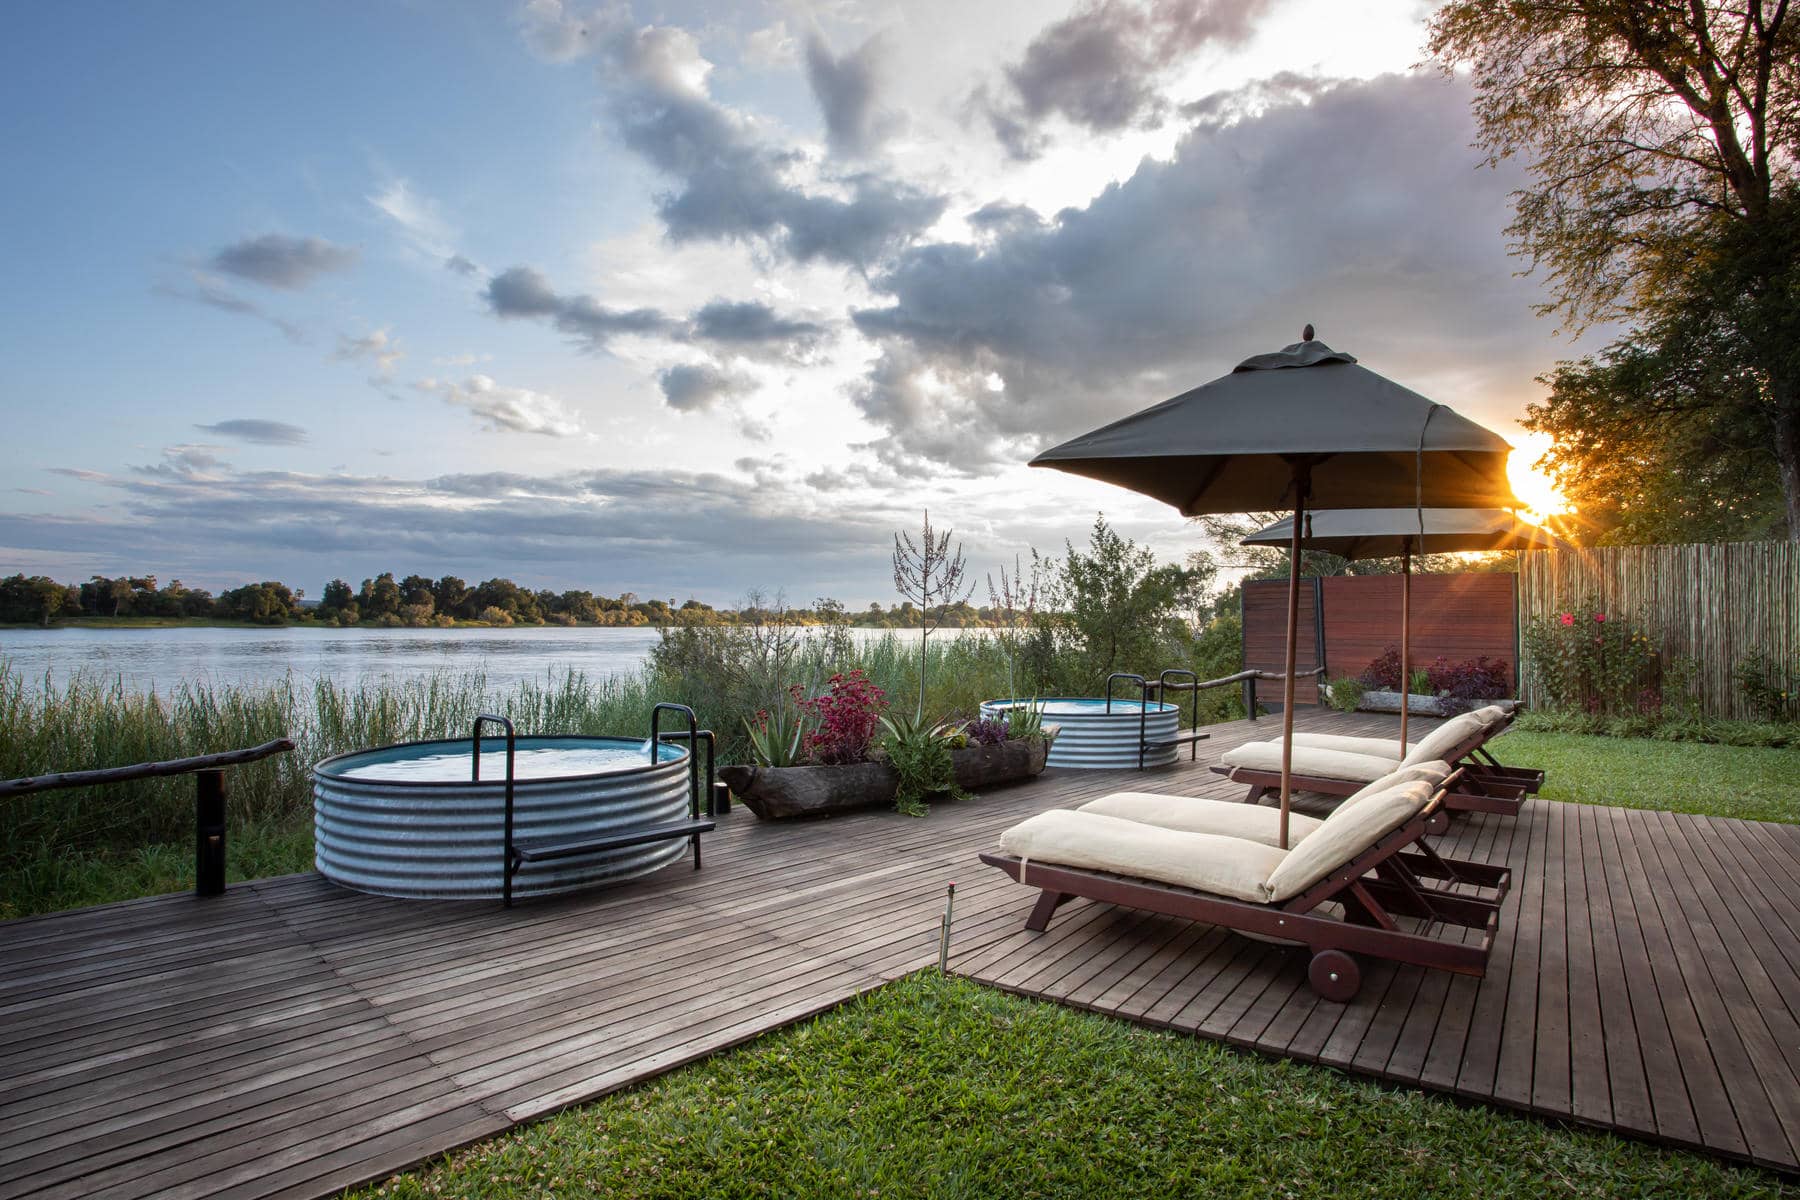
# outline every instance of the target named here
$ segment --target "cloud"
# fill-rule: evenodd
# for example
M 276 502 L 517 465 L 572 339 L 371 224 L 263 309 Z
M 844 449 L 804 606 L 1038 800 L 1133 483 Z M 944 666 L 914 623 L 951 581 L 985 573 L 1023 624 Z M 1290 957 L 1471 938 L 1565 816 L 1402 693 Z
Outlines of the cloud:
M 378 192 L 365 197 L 370 204 L 400 227 L 408 241 L 421 253 L 433 259 L 449 263 L 460 258 L 453 248 L 455 232 L 437 212 L 435 204 L 428 198 L 416 192 L 406 179 L 393 179 Z
M 163 448 L 161 463 L 132 467 L 140 475 L 187 480 L 202 480 L 214 478 L 221 469 L 230 469 L 230 464 L 216 454 L 220 447 L 203 444 L 179 444 Z
M 216 277 L 199 270 L 190 271 L 188 284 L 158 284 L 151 290 L 156 294 L 212 308 L 219 311 L 251 317 L 277 329 L 292 342 L 303 343 L 307 340 L 304 330 L 296 324 L 270 313 L 256 303 L 234 292 Z
M 679 364 L 659 370 L 657 377 L 667 405 L 676 411 L 687 413 L 712 410 L 722 400 L 741 395 L 754 389 L 755 381 L 745 376 L 731 373 L 709 364 Z
M 692 34 L 674 27 L 636 27 L 625 14 L 574 19 L 561 5 L 545 5 L 527 17 L 526 43 L 553 62 L 597 52 L 609 114 L 624 144 L 674 183 L 654 200 L 656 211 L 671 241 L 756 241 L 797 262 L 823 261 L 866 268 L 927 230 L 944 211 L 945 198 L 874 172 L 821 179 L 811 188 L 798 181 L 808 165 L 799 151 L 767 144 L 750 117 L 713 99 L 707 85 L 712 68 Z
M 82 472 L 90 480 L 115 491 L 119 502 L 85 515 L 0 512 L 0 545 L 159 566 L 190 579 L 282 578 L 313 593 L 332 576 L 356 578 L 386 570 L 460 574 L 472 579 L 502 574 L 534 586 L 587 587 L 607 593 L 690 594 L 724 603 L 747 586 L 778 587 L 798 579 L 824 590 L 884 578 L 893 522 L 884 514 L 846 512 L 843 504 L 822 505 L 772 472 L 754 480 L 657 466 L 653 469 L 594 469 L 537 475 L 503 472 L 412 478 L 358 475 L 223 471 L 210 478 Z
M 880 34 L 871 37 L 855 50 L 836 58 L 823 38 L 816 34 L 808 39 L 805 54 L 806 76 L 826 124 L 829 145 L 836 154 L 860 157 L 871 152 L 894 131 L 899 121 L 891 114 L 877 109 L 877 90 L 884 64 Z
M 557 0 L 531 0 L 521 7 L 520 18 L 521 33 L 528 47 L 540 57 L 553 62 L 565 62 L 581 57 L 596 48 L 590 29 L 590 20 Z
M 436 395 L 449 404 L 466 409 L 481 418 L 485 427 L 495 431 L 535 434 L 553 437 L 574 437 L 584 432 L 579 415 L 558 398 L 528 389 L 503 385 L 486 375 L 476 374 L 460 382 L 427 378 L 417 381 L 414 386 L 418 391 Z
M 910 473 L 979 474 L 997 456 L 1028 452 L 1219 375 L 1248 353 L 1292 341 L 1305 322 L 1386 374 L 1443 379 L 1474 395 L 1510 387 L 1540 371 L 1544 330 L 1531 313 L 1537 287 L 1516 277 L 1503 238 L 1516 172 L 1479 170 L 1465 84 L 1428 74 L 1293 89 L 1265 109 L 1223 125 L 1202 122 L 1178 144 L 1170 161 L 1145 160 L 1130 178 L 1044 224 L 1013 220 L 983 244 L 927 244 L 909 249 L 870 281 L 890 302 L 852 312 L 854 324 L 883 348 L 853 399 L 885 435 L 870 446 L 881 462 Z
M 540 272 L 520 265 L 492 277 L 484 294 L 492 313 L 503 318 L 547 318 L 558 329 L 597 351 L 604 350 L 612 337 L 629 334 L 648 335 L 670 332 L 679 324 L 653 308 L 612 309 L 587 295 L 559 296 Z
M 605 305 L 589 294 L 559 294 L 543 274 L 528 266 L 516 266 L 493 276 L 483 294 L 492 313 L 503 318 L 542 319 L 595 352 L 605 352 L 613 338 L 630 335 L 660 337 L 673 341 L 703 343 L 753 357 L 801 358 L 814 349 L 830 331 L 826 325 L 809 317 L 786 315 L 761 301 L 712 300 L 685 319 L 651 308 L 620 309 Z
M 1113 133 L 1133 126 L 1156 126 L 1170 110 L 1161 90 L 1167 69 L 1184 57 L 1207 45 L 1233 46 L 1246 40 L 1272 0 L 1149 0 L 1141 5 L 1130 0 L 1098 0 L 1044 29 L 1028 46 L 1022 58 L 1004 69 L 1005 83 L 996 96 L 985 84 L 975 94 L 976 107 L 986 110 L 993 131 L 1014 158 L 1029 159 L 1041 152 L 1045 141 L 1044 125 L 1055 116 L 1096 133 Z
M 309 440 L 306 430 L 298 426 L 278 421 L 252 418 L 227 419 L 211 424 L 198 424 L 194 427 L 212 435 L 249 443 L 267 445 L 299 445 Z
M 771 306 L 757 301 L 738 302 L 715 299 L 694 312 L 685 336 L 691 339 L 753 353 L 760 348 L 772 348 L 795 358 L 814 348 L 828 333 L 827 326 L 815 320 L 783 315 Z
M 299 238 L 273 233 L 242 240 L 225 247 L 214 254 L 210 262 L 215 270 L 276 289 L 301 290 L 322 274 L 347 269 L 357 262 L 359 253 L 355 248 L 340 246 L 316 237 Z
M 466 276 L 475 276 L 481 273 L 478 265 L 468 258 L 461 254 L 452 254 L 444 260 L 444 266 L 449 270 L 455 273 Z
M 360 337 L 339 335 L 337 349 L 333 355 L 334 359 L 348 362 L 369 361 L 374 363 L 379 377 L 384 378 L 391 375 L 395 366 L 405 355 L 397 340 L 383 327 Z

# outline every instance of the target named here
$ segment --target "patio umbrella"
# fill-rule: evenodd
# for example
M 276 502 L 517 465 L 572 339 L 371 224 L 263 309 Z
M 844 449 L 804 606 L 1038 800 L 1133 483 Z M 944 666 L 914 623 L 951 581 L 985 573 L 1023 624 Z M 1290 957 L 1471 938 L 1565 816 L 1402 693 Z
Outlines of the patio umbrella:
M 1349 559 L 1402 558 L 1401 665 L 1401 751 L 1404 758 L 1408 729 L 1410 684 L 1410 600 L 1411 556 L 1416 553 L 1483 552 L 1570 548 L 1567 542 L 1503 509 L 1406 508 L 1331 510 L 1306 516 L 1301 542 L 1307 548 Z M 1285 546 L 1292 544 L 1295 520 L 1285 517 L 1244 539 L 1242 545 Z
M 1509 446 L 1499 435 L 1357 364 L 1355 358 L 1317 341 L 1309 324 L 1299 343 L 1245 360 L 1227 375 L 1043 452 L 1030 465 L 1055 468 L 1124 487 L 1173 504 L 1184 516 L 1290 508 L 1301 519 L 1308 509 L 1420 506 L 1488 508 L 1514 504 L 1504 473 Z M 1294 529 L 1286 630 L 1280 844 L 1287 846 L 1298 589 L 1299 525 Z

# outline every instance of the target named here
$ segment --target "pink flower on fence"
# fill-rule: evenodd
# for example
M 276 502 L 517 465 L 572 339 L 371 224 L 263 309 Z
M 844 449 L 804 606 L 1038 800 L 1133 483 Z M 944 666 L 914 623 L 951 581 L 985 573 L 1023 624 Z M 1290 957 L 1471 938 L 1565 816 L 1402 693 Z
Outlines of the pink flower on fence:
M 1593 618 L 1595 622 L 1603 624 L 1607 619 L 1605 613 L 1595 613 Z
M 1575 623 L 1575 619 L 1572 613 L 1565 612 L 1560 615 L 1560 621 L 1562 625 L 1566 627 L 1571 626 Z

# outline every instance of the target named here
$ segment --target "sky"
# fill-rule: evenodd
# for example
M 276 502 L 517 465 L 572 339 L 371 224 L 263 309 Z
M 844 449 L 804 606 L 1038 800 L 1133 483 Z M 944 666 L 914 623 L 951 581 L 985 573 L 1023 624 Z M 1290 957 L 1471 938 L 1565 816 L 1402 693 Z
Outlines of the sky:
M 216 589 L 274 577 L 306 590 L 387 570 L 734 604 L 749 591 L 892 604 L 891 539 L 926 511 L 961 542 L 976 579 L 1023 554 L 1082 544 L 1097 512 L 1169 561 L 1205 546 L 1199 531 L 1153 501 L 1024 463 L 1037 451 L 1222 374 L 1243 358 L 1297 340 L 1302 324 L 1374 369 L 1520 441 L 1516 419 L 1544 392 L 1534 377 L 1583 350 L 1533 311 L 1543 291 L 1506 247 L 1515 164 L 1483 165 L 1464 82 L 1419 65 L 1430 4 L 1333 0 L 1123 0 L 1065 5 L 947 0 L 610 4 L 347 0 L 303 5 L 61 3 L 14 10 L 0 45 L 1 144 L 0 293 L 0 574 L 146 574 Z

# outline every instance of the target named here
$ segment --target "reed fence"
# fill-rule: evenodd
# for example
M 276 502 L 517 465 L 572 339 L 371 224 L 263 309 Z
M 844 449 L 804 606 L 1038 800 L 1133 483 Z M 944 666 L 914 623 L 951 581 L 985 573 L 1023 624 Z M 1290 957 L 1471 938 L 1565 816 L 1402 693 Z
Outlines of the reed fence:
M 1793 542 L 1745 542 L 1737 543 L 1628 546 L 1533 552 L 1521 555 L 1518 585 L 1520 627 L 1567 612 L 1625 618 L 1656 640 L 1664 663 L 1677 656 L 1692 658 L 1698 665 L 1696 685 L 1703 712 L 1712 717 L 1746 719 L 1754 716 L 1732 677 L 1735 665 L 1746 655 L 1761 654 L 1782 664 L 1800 660 L 1800 545 Z M 1531 663 L 1523 664 L 1522 694 L 1528 703 L 1539 702 Z

